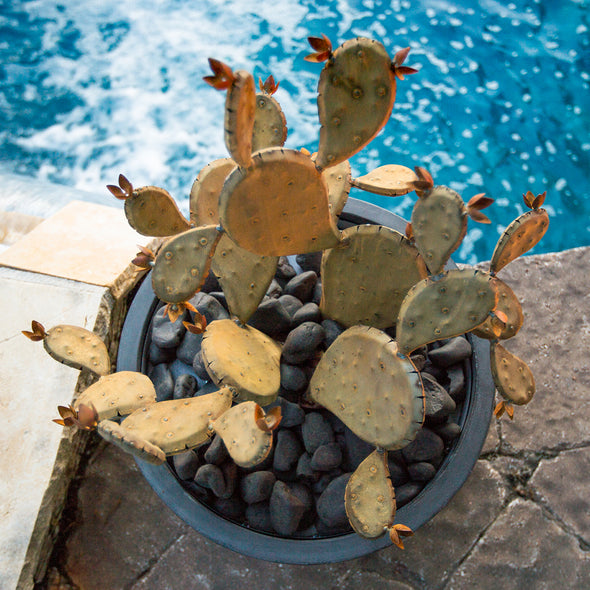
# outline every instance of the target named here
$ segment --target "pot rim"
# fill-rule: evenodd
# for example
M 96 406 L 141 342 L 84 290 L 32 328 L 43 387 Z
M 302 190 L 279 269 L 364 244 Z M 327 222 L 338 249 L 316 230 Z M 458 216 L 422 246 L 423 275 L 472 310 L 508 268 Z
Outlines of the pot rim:
M 245 555 L 274 562 L 297 564 L 314 564 L 342 561 L 362 556 L 391 545 L 387 534 L 377 539 L 365 539 L 354 533 L 317 538 L 288 538 L 255 530 L 225 518 L 192 496 L 181 484 L 167 462 L 158 466 L 136 459 L 137 465 L 148 482 L 161 499 L 183 520 L 193 528 L 218 544 Z M 462 430 L 438 469 L 435 476 L 414 499 L 396 511 L 396 521 L 405 524 L 415 531 L 432 518 L 445 506 L 461 487 L 471 472 L 479 456 L 487 435 L 493 408 L 495 389 L 490 371 L 489 342 L 467 334 L 472 347 L 472 358 L 466 362 L 466 395 L 458 422 Z M 117 371 L 127 370 L 144 372 L 147 368 L 147 349 L 146 342 L 153 313 L 160 304 L 151 287 L 151 281 L 144 279 L 131 303 L 122 329 L 117 360 Z M 406 221 L 394 213 L 358 199 L 349 198 L 340 219 L 348 225 L 370 223 L 387 226 L 405 234 Z M 456 267 L 451 261 L 449 268 Z

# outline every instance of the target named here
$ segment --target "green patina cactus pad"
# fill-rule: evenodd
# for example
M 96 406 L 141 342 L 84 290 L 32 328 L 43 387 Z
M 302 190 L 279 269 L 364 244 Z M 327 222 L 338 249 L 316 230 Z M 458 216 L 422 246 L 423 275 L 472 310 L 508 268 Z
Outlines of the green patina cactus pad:
M 441 272 L 452 254 L 460 244 L 467 232 L 467 210 L 460 195 L 448 187 L 438 186 L 424 193 L 415 204 L 411 218 L 411 223 L 416 245 L 431 273 L 435 275 Z
M 144 236 L 162 237 L 175 235 L 190 229 L 190 224 L 181 213 L 171 195 L 164 189 L 152 186 L 148 186 L 134 190 L 130 197 L 125 199 L 124 206 L 126 216 L 131 227 Z
M 310 157 L 298 151 L 279 148 L 269 148 L 256 153 L 248 167 L 240 167 L 232 172 L 224 185 L 220 198 L 220 215 L 223 226 L 234 242 L 247 250 L 261 255 L 274 256 L 297 254 L 316 251 L 335 246 L 339 239 L 339 233 L 330 214 L 326 184 Z
M 412 183 L 418 180 L 418 178 L 414 171 L 404 166 L 398 165 L 384 165 L 373 170 L 369 173 L 361 177 L 355 178 L 352 181 L 353 186 L 372 193 L 387 196 L 399 196 L 404 195 L 414 190 Z
M 225 108 L 224 133 L 225 143 L 230 155 L 239 166 L 247 166 L 250 162 L 252 150 L 252 137 L 255 119 L 256 99 L 256 93 L 254 79 L 250 73 L 240 70 L 233 73 L 233 79 L 227 94 Z
M 117 446 L 126 452 L 131 454 L 149 463 L 160 465 L 165 461 L 166 455 L 158 446 L 153 444 L 138 434 L 128 430 L 119 424 L 110 420 L 102 420 L 98 425 L 97 430 L 101 437 Z
M 248 321 L 264 297 L 277 269 L 278 257 L 257 255 L 237 246 L 225 233 L 220 240 L 212 260 L 211 269 L 217 277 L 225 295 L 230 312 L 237 317 L 244 323 Z
M 502 396 L 506 400 L 517 405 L 523 405 L 528 403 L 534 395 L 535 391 L 535 383 L 533 375 L 527 364 L 522 360 L 507 350 L 497 342 L 492 342 L 490 350 L 491 369 L 495 384 L 498 391 Z
M 358 38 L 347 41 L 335 50 L 331 58 L 327 61 L 321 74 L 318 89 L 318 109 L 321 126 L 318 152 L 316 163 L 321 168 L 336 165 L 359 151 L 372 140 L 389 119 L 395 99 L 396 81 L 391 59 L 381 43 L 367 38 Z
M 109 419 L 118 416 L 125 416 L 140 408 L 156 402 L 156 393 L 152 382 L 147 376 L 137 372 L 127 371 L 121 371 L 110 375 L 103 376 L 95 383 L 89 386 L 78 398 L 73 405 L 77 411 L 81 404 L 93 406 L 98 415 L 98 420 Z
M 338 217 L 342 212 L 348 198 L 351 186 L 351 169 L 349 161 L 346 160 L 336 165 L 327 168 L 321 173 L 327 185 L 328 189 L 328 196 L 329 204 L 332 215 Z
M 521 215 L 508 226 L 501 236 L 493 253 L 490 265 L 490 272 L 496 273 L 509 263 L 535 246 L 540 240 L 548 229 L 549 222 L 549 218 L 545 209 L 536 209 L 527 212 Z
M 402 304 L 398 318 L 396 337 L 400 352 L 405 355 L 424 345 L 434 341 L 459 335 L 469 331 L 481 324 L 495 307 L 497 294 L 492 283 L 493 278 L 487 273 L 472 269 L 449 270 L 437 277 L 430 277 L 423 280 L 410 289 Z
M 208 325 L 203 335 L 202 347 L 201 351 L 206 369 L 215 383 L 235 387 L 237 391 L 237 399 L 241 401 L 252 400 L 263 406 L 273 402 L 277 397 L 280 385 L 280 363 L 281 349 L 279 345 L 263 333 L 249 326 L 238 326 L 233 320 L 216 320 Z
M 152 284 L 155 294 L 163 301 L 170 303 L 180 303 L 188 300 L 200 287 L 208 274 L 213 253 L 221 235 L 215 225 L 210 225 L 189 230 L 171 239 L 163 245 L 156 258 L 152 276 Z
M 219 224 L 219 206 L 218 208 L 219 197 L 224 183 L 227 177 L 236 166 L 235 160 L 228 158 L 224 158 L 213 161 L 200 171 L 192 186 L 190 194 L 190 201 L 191 221 L 198 226 L 214 224 Z
M 524 319 L 522 308 L 520 303 L 511 288 L 505 283 L 495 276 L 491 284 L 492 288 L 497 292 L 497 302 L 495 312 L 501 312 L 506 315 L 507 321 L 503 324 L 497 321 L 497 318 L 490 316 L 479 326 L 472 331 L 473 335 L 489 340 L 502 339 L 507 339 L 516 335 L 522 326 Z
M 158 402 L 137 410 L 131 414 L 121 422 L 121 428 L 157 446 L 167 455 L 175 454 L 199 446 L 207 441 L 212 433 L 209 427 L 210 422 L 215 420 L 230 408 L 232 402 L 233 390 L 227 386 L 215 392 L 197 397 Z
M 256 93 L 256 104 L 252 140 L 252 152 L 271 147 L 278 147 L 283 146 L 287 138 L 287 133 L 286 120 L 283 112 L 279 104 L 275 98 L 265 92 Z
M 352 527 L 358 534 L 366 538 L 379 538 L 393 525 L 396 509 L 395 492 L 389 476 L 389 471 L 387 463 L 387 452 L 374 451 L 361 463 L 352 475 L 346 487 L 345 494 L 345 507 L 347 516 Z
M 422 424 L 424 412 L 424 399 L 421 379 L 411 361 L 398 357 L 396 344 L 388 335 L 374 328 L 363 326 L 354 326 L 342 333 L 326 351 L 317 367 L 310 383 L 309 395 L 312 400 L 328 409 L 342 420 L 357 436 L 376 446 L 391 450 L 404 447 L 412 441 Z
M 236 464 L 245 468 L 251 467 L 263 461 L 268 455 L 272 447 L 272 432 L 260 428 L 257 423 L 258 413 L 262 409 L 253 401 L 246 401 L 235 406 L 226 412 L 213 423 L 213 428 L 221 437 L 230 455 Z
M 65 365 L 78 369 L 87 369 L 100 376 L 108 375 L 111 371 L 111 364 L 108 351 L 103 341 L 95 334 L 81 327 L 66 325 L 58 325 L 48 330 L 43 340 L 44 348 L 52 358 Z
M 364 225 L 350 227 L 342 232 L 342 241 L 338 246 L 325 252 L 322 259 L 323 292 L 320 305 L 323 315 L 335 320 L 348 327 L 358 323 L 383 329 L 395 325 L 401 304 L 409 289 L 427 276 L 426 266 L 416 248 L 400 233 L 383 226 Z

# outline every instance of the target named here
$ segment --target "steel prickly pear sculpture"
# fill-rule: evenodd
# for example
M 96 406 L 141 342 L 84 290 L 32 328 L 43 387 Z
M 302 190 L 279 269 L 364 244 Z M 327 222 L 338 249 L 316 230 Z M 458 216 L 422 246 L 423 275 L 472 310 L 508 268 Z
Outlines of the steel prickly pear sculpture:
M 512 260 L 532 249 L 548 228 L 549 216 L 541 207 L 546 195 L 523 194 L 528 211 L 509 225 L 498 240 L 488 271 L 470 269 L 444 270 L 466 234 L 469 217 L 484 224 L 490 221 L 481 211 L 494 201 L 480 193 L 465 203 L 457 191 L 436 184 L 426 168 L 387 164 L 354 179 L 348 159 L 366 146 L 385 127 L 394 106 L 397 83 L 418 70 L 404 65 L 410 48 L 398 50 L 391 59 L 383 44 L 367 38 L 350 39 L 334 50 L 328 37 L 309 37 L 314 52 L 305 58 L 312 63 L 324 63 L 318 82 L 319 147 L 317 153 L 283 147 L 288 136 L 285 117 L 274 95 L 280 86 L 271 75 L 256 90 L 253 75 L 210 58 L 212 74 L 204 80 L 218 90 L 226 91 L 223 132 L 229 156 L 207 164 L 198 174 L 190 192 L 190 222 L 183 217 L 169 193 L 157 187 L 134 188 L 125 175 L 107 189 L 123 202 L 129 224 L 143 235 L 167 238 L 155 254 L 143 247 L 133 261 L 138 267 L 152 269 L 152 285 L 172 323 L 190 310 L 194 321 L 183 323 L 187 331 L 202 338 L 200 353 L 204 369 L 218 390 L 196 397 L 157 402 L 154 387 L 146 376 L 131 372 L 112 373 L 108 349 L 96 335 L 80 328 L 62 325 L 46 331 L 38 321 L 24 335 L 42 343 L 52 358 L 72 367 L 92 371 L 101 377 L 68 406 L 59 406 L 57 424 L 91 430 L 143 460 L 160 465 L 171 455 L 205 444 L 217 432 L 236 465 L 249 470 L 269 456 L 281 412 L 276 401 L 281 385 L 281 343 L 246 324 L 257 309 L 275 274 L 279 257 L 323 251 L 321 265 L 322 290 L 320 305 L 322 317 L 338 321 L 347 329 L 316 357 L 306 399 L 332 412 L 355 434 L 376 448 L 351 475 L 343 500 L 351 526 L 359 535 L 372 539 L 388 533 L 393 543 L 403 548 L 402 538 L 413 533 L 406 525 L 394 523 L 396 508 L 395 492 L 388 473 L 387 452 L 401 449 L 414 440 L 425 418 L 424 384 L 409 355 L 426 344 L 470 332 L 490 341 L 492 375 L 502 399 L 494 413 L 514 415 L 513 405 L 528 404 L 535 392 L 534 378 L 527 364 L 498 343 L 516 335 L 523 323 L 523 311 L 513 290 L 495 275 Z M 352 187 L 391 198 L 416 192 L 416 201 L 405 235 L 382 226 L 353 226 L 343 231 L 336 225 Z M 231 318 L 209 321 L 188 301 L 200 290 L 211 270 L 219 280 Z

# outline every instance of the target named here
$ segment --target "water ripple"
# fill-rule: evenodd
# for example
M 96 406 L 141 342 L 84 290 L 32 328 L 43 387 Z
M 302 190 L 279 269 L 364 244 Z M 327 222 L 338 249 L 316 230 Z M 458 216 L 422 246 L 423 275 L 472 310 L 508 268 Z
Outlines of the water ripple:
M 327 34 L 335 44 L 356 35 L 367 35 L 382 41 L 391 53 L 410 44 L 410 61 L 421 73 L 399 84 L 394 115 L 381 134 L 351 162 L 356 175 L 386 163 L 428 166 L 440 183 L 456 187 L 466 199 L 482 190 L 497 200 L 489 212 L 495 223 L 476 232 L 459 252 L 457 259 L 469 262 L 489 258 L 498 234 L 521 209 L 521 194 L 527 190 L 546 191 L 553 215 L 550 232 L 535 251 L 557 250 L 590 243 L 589 217 L 590 119 L 588 104 L 590 69 L 588 6 L 586 0 L 551 2 L 481 0 L 478 4 L 433 0 L 328 0 L 320 3 L 309 0 L 248 3 L 227 0 L 156 2 L 102 0 L 56 4 L 51 0 L 0 1 L 0 170 L 27 174 L 106 195 L 104 185 L 124 171 L 136 185 L 153 184 L 167 188 L 188 211 L 187 195 L 195 175 L 208 161 L 226 155 L 222 134 L 224 96 L 203 84 L 201 77 L 208 74 L 207 57 L 212 56 L 264 78 L 271 73 L 282 83 L 277 96 L 286 114 L 289 128 L 288 147 L 316 148 L 319 130 L 315 97 L 320 66 L 304 62 L 308 35 Z M 408 217 L 411 212 L 412 198 L 396 199 L 354 193 Z

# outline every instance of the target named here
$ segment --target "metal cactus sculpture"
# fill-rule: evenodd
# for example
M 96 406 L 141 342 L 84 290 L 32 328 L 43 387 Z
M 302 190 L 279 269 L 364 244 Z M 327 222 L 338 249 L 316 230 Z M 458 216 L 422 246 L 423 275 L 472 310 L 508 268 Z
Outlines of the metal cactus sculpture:
M 194 324 L 185 323 L 190 332 L 202 335 L 202 361 L 218 390 L 192 399 L 157 402 L 153 387 L 143 375 L 128 372 L 111 375 L 107 349 L 92 333 L 65 325 L 46 330 L 36 321 L 27 336 L 42 341 L 51 356 L 72 367 L 89 369 L 102 377 L 70 407 L 60 407 L 59 424 L 97 430 L 101 436 L 144 460 L 161 464 L 166 457 L 203 444 L 218 432 L 236 464 L 247 469 L 263 461 L 271 451 L 274 429 L 281 420 L 280 409 L 262 410 L 276 399 L 280 384 L 281 344 L 246 324 L 263 299 L 281 256 L 323 251 L 321 313 L 348 328 L 322 354 L 310 382 L 307 399 L 333 412 L 356 434 L 376 448 L 350 477 L 344 500 L 351 526 L 361 536 L 374 539 L 388 532 L 393 542 L 403 548 L 401 537 L 413 534 L 404 524 L 395 524 L 396 500 L 387 465 L 387 452 L 403 448 L 415 439 L 424 419 L 424 388 L 409 354 L 428 343 L 469 332 L 491 341 L 491 365 L 496 387 L 505 400 L 496 407 L 496 415 L 513 415 L 512 404 L 526 404 L 534 395 L 534 379 L 527 365 L 498 343 L 517 334 L 524 317 L 515 294 L 495 273 L 537 244 L 548 227 L 548 215 L 541 207 L 545 196 L 523 195 L 530 210 L 512 223 L 499 239 L 488 272 L 473 269 L 445 270 L 445 265 L 466 234 L 468 215 L 478 222 L 490 223 L 482 212 L 493 200 L 477 194 L 466 205 L 460 195 L 446 186 L 436 186 L 427 170 L 385 165 L 360 178 L 351 178 L 349 158 L 369 143 L 388 121 L 394 104 L 397 82 L 417 71 L 404 65 L 410 48 L 400 50 L 392 60 L 381 43 L 365 38 L 350 39 L 334 51 L 326 36 L 308 39 L 314 51 L 306 60 L 324 64 L 319 80 L 318 108 L 321 127 L 317 154 L 282 148 L 287 136 L 285 117 L 273 94 L 279 86 L 270 75 L 256 94 L 253 76 L 210 58 L 213 74 L 204 79 L 215 88 L 226 91 L 224 138 L 230 157 L 211 162 L 199 173 L 190 193 L 191 221 L 184 219 L 168 192 L 156 187 L 134 188 L 123 175 L 107 189 L 124 203 L 130 225 L 144 235 L 168 237 L 156 256 L 143 248 L 134 263 L 152 269 L 152 286 L 173 322 L 188 309 L 194 314 Z M 336 226 L 351 187 L 393 197 L 415 191 L 418 197 L 405 236 L 382 226 L 355 226 L 341 232 Z M 219 278 L 232 318 L 208 323 L 189 302 L 211 271 Z

